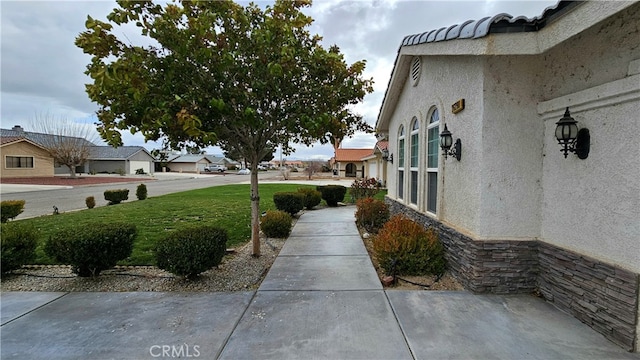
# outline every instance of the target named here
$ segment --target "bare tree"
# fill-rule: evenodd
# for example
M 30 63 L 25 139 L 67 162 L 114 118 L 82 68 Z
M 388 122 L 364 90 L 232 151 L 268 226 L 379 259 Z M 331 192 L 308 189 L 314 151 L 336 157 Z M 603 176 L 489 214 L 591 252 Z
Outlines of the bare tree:
M 34 140 L 48 151 L 54 160 L 56 164 L 67 166 L 69 170 L 70 177 L 75 177 L 76 173 L 75 168 L 85 163 L 88 159 L 91 153 L 91 148 L 96 146 L 94 142 L 99 139 L 98 133 L 96 129 L 88 124 L 77 123 L 65 117 L 57 117 L 49 113 L 45 113 L 36 115 L 29 126 L 36 132 Z
M 322 165 L 318 162 L 314 161 L 309 161 L 308 166 L 305 170 L 305 173 L 306 171 L 308 175 L 308 179 L 311 180 L 313 175 L 318 172 L 322 169 Z

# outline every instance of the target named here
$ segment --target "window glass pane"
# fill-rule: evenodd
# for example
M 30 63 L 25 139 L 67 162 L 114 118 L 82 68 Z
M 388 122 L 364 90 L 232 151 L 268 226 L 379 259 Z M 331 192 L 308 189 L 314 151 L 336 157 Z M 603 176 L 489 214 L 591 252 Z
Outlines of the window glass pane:
M 403 198 L 403 194 L 404 176 L 404 171 L 400 170 L 402 171 L 399 171 L 398 182 L 398 196 L 401 200 Z
M 410 193 L 411 200 L 410 200 L 412 204 L 417 204 L 418 192 L 418 172 L 416 171 L 411 171 L 411 185 L 410 183 L 411 189 L 411 195 Z
M 412 132 L 419 129 L 419 123 L 416 118 L 413 119 L 412 128 Z
M 434 110 L 431 115 L 430 120 L 430 124 L 433 123 L 438 122 L 439 120 L 439 114 L 437 109 L 434 109 Z
M 418 134 L 414 134 L 411 136 L 410 163 L 411 161 L 410 166 L 413 167 L 418 167 L 418 155 L 419 147 Z
M 428 198 L 427 205 L 427 210 L 433 213 L 436 213 L 437 203 L 436 204 L 437 198 L 437 172 L 428 172 L 428 185 L 427 200 Z
M 33 163 L 34 161 L 33 157 L 23 157 L 11 156 L 7 156 L 5 161 L 6 163 L 6 168 L 33 168 Z
M 405 141 L 406 140 L 402 139 L 400 140 L 399 141 L 399 162 L 398 166 L 400 167 L 404 167 L 405 151 Z
M 428 163 L 427 168 L 438 168 L 438 157 L 439 139 L 439 135 L 438 130 L 440 129 L 436 126 L 428 129 L 428 157 L 427 161 Z

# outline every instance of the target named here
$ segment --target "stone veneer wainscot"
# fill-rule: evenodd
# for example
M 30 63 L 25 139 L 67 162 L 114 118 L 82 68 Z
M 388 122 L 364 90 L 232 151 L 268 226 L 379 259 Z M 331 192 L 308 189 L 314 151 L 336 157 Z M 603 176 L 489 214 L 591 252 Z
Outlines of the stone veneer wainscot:
M 426 227 L 436 228 L 445 249 L 449 268 L 454 276 L 463 284 L 465 288 L 477 293 L 514 294 L 539 291 L 546 300 L 593 328 L 611 341 L 630 351 L 634 350 L 638 344 L 634 343 L 637 328 L 640 275 L 538 240 L 526 241 L 490 240 L 477 241 L 428 216 L 387 197 L 386 201 L 392 214 L 402 214 Z

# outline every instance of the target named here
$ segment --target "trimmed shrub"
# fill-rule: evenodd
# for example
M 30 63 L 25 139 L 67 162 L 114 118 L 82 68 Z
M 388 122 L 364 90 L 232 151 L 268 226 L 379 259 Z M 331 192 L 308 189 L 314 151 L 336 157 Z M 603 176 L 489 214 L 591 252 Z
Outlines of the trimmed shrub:
M 136 169 L 135 172 L 136 175 L 144 175 L 145 173 L 143 168 L 138 168 L 140 169 Z
M 108 205 L 118 204 L 123 201 L 128 200 L 129 189 L 115 189 L 113 190 L 107 190 L 104 192 L 104 196 L 105 200 L 109 201 Z
M 47 255 L 60 263 L 72 265 L 72 271 L 82 277 L 94 277 L 99 275 L 101 271 L 111 268 L 119 261 L 125 259 L 131 255 L 135 238 L 137 234 L 136 225 L 123 223 L 94 223 L 65 229 L 51 236 L 44 246 L 44 250 Z
M 261 217 L 260 223 L 262 231 L 267 237 L 274 238 L 284 238 L 288 237 L 291 231 L 292 227 L 292 217 L 287 212 L 278 210 L 271 210 L 267 211 L 265 215 Z
M 369 179 L 356 179 L 352 184 L 349 190 L 350 194 L 355 201 L 365 198 L 370 198 L 374 196 L 378 193 L 380 189 L 380 185 L 376 179 L 371 178 Z
M 365 198 L 357 201 L 356 205 L 357 209 L 355 215 L 357 225 L 364 228 L 371 233 L 377 233 L 380 228 L 389 220 L 389 211 L 387 206 L 383 201 L 370 198 Z
M 35 259 L 35 251 L 37 244 L 38 233 L 33 227 L 20 224 L 11 223 L 2 225 L 0 232 L 1 241 L 0 250 L 0 265 L 2 274 L 19 268 L 23 265 L 27 264 Z
M 141 184 L 137 186 L 136 192 L 136 196 L 138 200 L 143 200 L 147 198 L 147 188 L 145 184 Z
M 12 219 L 16 217 L 24 211 L 25 200 L 8 200 L 0 202 L 0 222 L 5 223 L 10 219 Z
M 373 239 L 374 251 L 381 266 L 388 275 L 394 274 L 405 275 L 422 275 L 426 274 L 441 275 L 445 270 L 444 248 L 439 240 L 438 235 L 433 228 L 425 229 L 419 224 L 401 215 L 396 215 L 387 222 Z
M 320 192 L 314 189 L 310 188 L 298 188 L 298 192 L 303 194 L 304 196 L 303 204 L 306 209 L 310 210 L 321 202 L 322 196 Z
M 316 189 L 322 193 L 322 199 L 326 202 L 328 206 L 334 207 L 338 205 L 338 202 L 342 202 L 346 194 L 347 188 L 341 185 L 328 185 L 324 186 L 318 186 Z
M 86 198 L 85 201 L 87 208 L 90 209 L 94 208 L 96 204 L 95 202 L 95 198 L 92 196 L 90 196 Z
M 273 201 L 277 209 L 288 213 L 294 215 L 304 208 L 304 194 L 297 192 L 278 192 L 273 195 Z
M 161 269 L 168 271 L 176 275 L 188 278 L 195 278 L 201 273 L 210 269 L 220 264 L 226 252 L 226 245 L 228 237 L 226 230 L 217 227 L 209 226 L 197 226 L 178 230 L 173 232 L 163 239 L 158 242 L 155 250 L 157 266 Z

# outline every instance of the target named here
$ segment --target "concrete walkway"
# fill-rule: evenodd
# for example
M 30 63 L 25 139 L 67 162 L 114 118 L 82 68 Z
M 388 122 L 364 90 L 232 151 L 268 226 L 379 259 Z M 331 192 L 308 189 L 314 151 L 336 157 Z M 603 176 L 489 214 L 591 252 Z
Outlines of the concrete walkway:
M 1 359 L 143 359 L 148 358 L 299 359 L 640 359 L 639 355 L 625 352 L 585 325 L 541 300 L 530 296 L 480 296 L 465 292 L 448 292 L 383 290 L 354 224 L 353 206 L 310 211 L 302 215 L 258 291 L 230 293 L 45 293 L 14 292 L 1 294 Z

